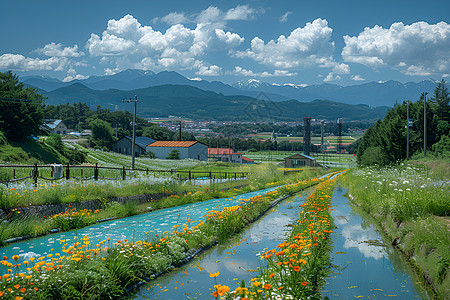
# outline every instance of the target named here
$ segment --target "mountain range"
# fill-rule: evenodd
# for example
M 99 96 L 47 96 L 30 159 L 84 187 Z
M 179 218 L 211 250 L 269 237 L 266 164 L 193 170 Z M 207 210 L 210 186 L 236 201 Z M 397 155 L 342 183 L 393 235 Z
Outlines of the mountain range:
M 230 85 L 217 81 L 196 80 L 187 78 L 176 72 L 168 71 L 157 73 L 141 70 L 129 69 L 113 75 L 93 76 L 86 79 L 64 82 L 54 78 L 38 76 L 31 76 L 21 77 L 21 81 L 27 85 L 49 92 L 78 83 L 93 90 L 103 90 L 114 89 L 128 91 L 167 84 L 176 85 L 186 85 L 228 96 L 235 95 L 240 95 L 274 101 L 297 100 L 303 102 L 307 102 L 319 99 L 328 100 L 349 104 L 365 104 L 371 106 L 392 106 L 397 102 L 401 103 L 405 100 L 418 100 L 422 92 L 432 93 L 436 85 L 435 80 L 425 80 L 417 83 L 413 82 L 403 83 L 397 81 L 373 82 L 349 86 L 343 86 L 331 84 L 312 85 L 308 86 L 288 84 L 281 85 L 264 82 L 254 79 L 240 81 Z
M 245 121 L 254 122 L 279 121 L 302 121 L 303 117 L 309 117 L 332 120 L 339 118 L 346 120 L 375 120 L 384 116 L 389 107 L 378 107 L 372 108 L 366 105 L 354 105 L 324 100 L 317 100 L 309 102 L 302 102 L 293 100 L 274 102 L 242 95 L 226 95 L 201 89 L 187 85 L 178 85 L 166 84 L 128 91 L 114 89 L 102 90 L 94 90 L 78 82 L 49 92 L 38 90 L 47 98 L 46 103 L 52 105 L 66 103 L 83 102 L 88 103 L 92 107 L 97 105 L 112 110 L 133 110 L 133 105 L 122 101 L 135 95 L 139 98 L 137 114 L 141 117 L 146 118 L 174 116 L 183 117 L 199 120 Z

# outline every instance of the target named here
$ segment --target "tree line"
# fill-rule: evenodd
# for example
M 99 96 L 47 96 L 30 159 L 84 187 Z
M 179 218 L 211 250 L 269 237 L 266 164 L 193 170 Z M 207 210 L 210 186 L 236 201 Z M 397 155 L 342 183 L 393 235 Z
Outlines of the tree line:
M 445 80 L 438 82 L 432 96 L 427 98 L 427 94 L 422 94 L 418 100 L 414 102 L 409 102 L 409 118 L 412 119 L 412 126 L 409 131 L 410 154 L 424 153 L 424 105 L 426 106 L 427 136 L 427 150 L 437 157 L 449 157 L 450 142 L 449 133 L 449 95 Z M 357 160 L 360 165 L 364 166 L 377 164 L 380 165 L 386 165 L 393 164 L 406 159 L 407 155 L 407 108 L 408 102 L 404 101 L 403 103 L 397 104 L 391 109 L 387 113 L 383 120 L 378 120 L 375 125 L 366 130 L 362 138 L 357 141 Z

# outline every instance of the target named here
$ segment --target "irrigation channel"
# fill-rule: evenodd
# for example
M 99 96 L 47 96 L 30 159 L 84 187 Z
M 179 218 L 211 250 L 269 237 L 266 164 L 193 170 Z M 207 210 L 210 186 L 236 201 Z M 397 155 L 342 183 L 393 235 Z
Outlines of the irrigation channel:
M 333 235 L 334 245 L 333 258 L 333 273 L 326 281 L 325 289 L 321 291 L 323 297 L 327 296 L 331 299 L 383 299 L 393 297 L 399 299 L 427 299 L 425 292 L 415 282 L 413 272 L 406 267 L 406 263 L 395 250 L 390 249 L 383 244 L 380 237 L 371 225 L 365 223 L 364 219 L 354 212 L 349 204 L 349 200 L 343 195 L 348 191 L 338 187 L 333 194 L 333 204 L 337 210 L 333 216 L 338 227 Z M 257 269 L 260 265 L 259 254 L 268 248 L 272 249 L 285 240 L 284 236 L 291 229 L 290 224 L 294 223 L 299 217 L 299 205 L 304 203 L 308 193 L 305 192 L 301 195 L 291 197 L 282 202 L 257 221 L 249 226 L 244 232 L 228 241 L 208 250 L 182 267 L 165 274 L 140 287 L 134 299 L 212 299 L 213 287 L 215 283 L 214 279 L 209 277 L 210 273 L 221 272 L 217 279 L 220 284 L 228 285 L 233 291 L 243 279 L 248 284 L 250 279 L 258 275 Z
M 247 281 L 258 274 L 257 269 L 260 265 L 258 253 L 270 248 L 274 248 L 283 241 L 286 234 L 299 215 L 299 205 L 303 204 L 308 193 L 304 193 L 297 196 L 286 199 L 248 227 L 241 233 L 228 241 L 206 251 L 185 265 L 161 276 L 140 287 L 135 297 L 142 299 L 152 298 L 167 299 L 211 299 L 211 294 L 215 279 L 209 277 L 209 273 L 221 272 L 218 281 L 234 289 L 241 279 Z M 334 274 L 327 280 L 321 295 L 334 299 L 344 299 L 363 298 L 378 299 L 396 295 L 399 299 L 427 298 L 426 294 L 416 285 L 409 270 L 396 252 L 387 247 L 371 225 L 365 222 L 360 216 L 353 212 L 348 200 L 344 195 L 347 191 L 338 187 L 333 194 L 333 205 L 337 211 L 332 214 L 338 227 L 333 235 L 334 245 Z M 143 239 L 172 230 L 173 225 L 184 223 L 189 219 L 200 220 L 207 210 L 220 209 L 238 204 L 244 199 L 263 194 L 278 188 L 274 187 L 229 198 L 214 199 L 199 203 L 164 209 L 136 216 L 106 222 L 81 229 L 77 231 L 64 232 L 12 244 L 0 249 L 0 256 L 4 255 L 10 257 L 19 253 L 19 263 L 32 257 L 40 257 L 52 253 L 60 252 L 64 243 L 73 244 L 85 235 L 91 240 L 104 240 L 108 238 L 114 241 L 127 239 L 131 241 Z

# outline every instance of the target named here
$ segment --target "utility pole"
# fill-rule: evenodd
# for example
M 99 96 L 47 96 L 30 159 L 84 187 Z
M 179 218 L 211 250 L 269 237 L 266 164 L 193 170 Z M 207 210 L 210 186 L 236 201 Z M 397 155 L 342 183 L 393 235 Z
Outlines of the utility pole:
M 427 92 L 425 92 L 424 95 L 424 157 L 426 157 L 427 139 L 427 124 L 426 107 L 426 100 Z
M 135 95 L 134 99 L 131 98 L 128 100 L 123 99 L 122 102 L 134 102 L 134 107 L 133 126 L 132 148 L 132 164 L 131 168 L 134 169 L 135 163 L 135 148 L 136 130 L 136 111 L 137 105 L 138 99 L 137 101 L 137 96 Z
M 231 146 L 231 136 L 228 136 L 229 142 L 229 146 L 228 151 L 229 149 L 229 162 L 232 162 Z
M 325 121 L 321 120 L 321 151 L 323 155 L 324 152 L 324 122 Z
M 410 125 L 409 112 L 409 101 L 407 101 L 407 160 L 409 160 L 409 129 Z

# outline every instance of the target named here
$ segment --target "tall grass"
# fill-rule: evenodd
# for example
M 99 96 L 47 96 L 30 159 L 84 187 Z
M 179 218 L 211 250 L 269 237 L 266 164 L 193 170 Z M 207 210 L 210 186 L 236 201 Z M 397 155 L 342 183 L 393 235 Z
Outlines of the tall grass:
M 353 201 L 375 218 L 391 238 L 399 241 L 399 246 L 404 252 L 413 257 L 421 269 L 431 277 L 442 297 L 449 297 L 449 291 L 444 287 L 450 285 L 447 262 L 450 262 L 450 231 L 442 219 L 450 217 L 450 199 L 449 176 L 438 168 L 436 173 L 426 165 L 411 165 L 403 164 L 398 166 L 379 169 L 375 168 L 355 170 L 345 179 L 349 186 Z

